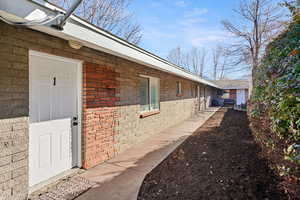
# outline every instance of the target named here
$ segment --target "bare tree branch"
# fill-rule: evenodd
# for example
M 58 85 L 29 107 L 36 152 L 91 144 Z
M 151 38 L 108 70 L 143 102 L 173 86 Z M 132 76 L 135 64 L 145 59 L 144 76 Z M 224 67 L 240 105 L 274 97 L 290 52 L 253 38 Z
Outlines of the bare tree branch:
M 270 0 L 242 0 L 239 5 L 234 11 L 237 15 L 236 19 L 239 19 L 238 22 L 234 22 L 227 20 L 222 20 L 223 27 L 238 41 L 228 47 L 228 56 L 232 56 L 231 57 L 232 64 L 228 64 L 232 66 L 240 64 L 245 64 L 251 66 L 252 69 L 256 68 L 259 64 L 266 46 L 271 40 L 279 34 L 285 26 L 283 22 L 286 16 L 283 11 L 283 7 L 279 5 L 275 4 Z
M 168 57 L 167 55 L 167 60 L 187 70 L 191 71 L 195 74 L 201 77 L 203 77 L 203 73 L 204 69 L 206 63 L 207 55 L 205 48 L 200 49 L 196 47 L 192 47 L 190 51 L 186 52 L 183 51 L 180 46 L 179 46 L 171 50 L 170 51 Z
M 221 46 L 217 45 L 212 51 L 212 55 L 213 67 L 213 79 L 216 80 L 217 78 L 217 73 L 220 66 L 222 55 L 223 57 L 223 52 L 224 52 L 223 48 Z
M 76 12 L 77 15 L 85 19 L 91 23 L 112 33 L 136 45 L 140 43 L 142 36 L 142 29 L 140 24 L 134 22 L 133 14 L 129 12 L 127 8 L 131 1 L 132 0 L 84 0 Z M 60 6 L 64 8 L 69 8 L 73 0 L 47 0 Z
M 194 73 L 201 77 L 203 77 L 203 73 L 204 67 L 206 63 L 206 56 L 207 54 L 205 48 L 200 49 L 196 47 L 192 47 L 192 48 L 188 54 L 189 56 L 188 62 L 190 66 L 191 66 Z

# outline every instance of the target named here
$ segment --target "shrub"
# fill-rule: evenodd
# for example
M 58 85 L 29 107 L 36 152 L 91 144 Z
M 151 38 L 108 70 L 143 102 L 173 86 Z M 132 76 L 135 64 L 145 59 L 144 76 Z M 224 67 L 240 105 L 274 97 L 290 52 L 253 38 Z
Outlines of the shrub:
M 251 99 L 249 113 L 253 132 L 258 142 L 261 144 L 262 148 L 280 175 L 295 182 L 293 184 L 299 184 L 300 178 L 299 166 L 300 162 L 300 18 L 299 14 L 294 13 L 293 21 L 289 24 L 288 29 L 267 46 L 266 55 L 262 61 L 261 65 L 253 71 L 253 93 Z

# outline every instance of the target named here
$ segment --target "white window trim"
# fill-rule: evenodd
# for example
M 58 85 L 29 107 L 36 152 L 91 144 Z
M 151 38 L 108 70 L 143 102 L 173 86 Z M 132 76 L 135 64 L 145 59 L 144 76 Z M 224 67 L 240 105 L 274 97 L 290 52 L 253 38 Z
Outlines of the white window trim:
M 151 112 L 160 111 L 160 78 L 151 76 L 145 75 L 140 74 L 139 76 L 144 78 L 148 78 L 149 80 L 149 85 L 148 87 L 149 95 L 148 99 L 149 97 L 149 110 L 141 111 L 140 112 L 141 114 Z M 157 109 L 151 109 L 151 96 L 152 96 L 150 87 L 151 85 L 151 79 L 154 80 L 152 79 L 157 79 L 159 82 L 158 88 L 159 104 L 159 108 Z

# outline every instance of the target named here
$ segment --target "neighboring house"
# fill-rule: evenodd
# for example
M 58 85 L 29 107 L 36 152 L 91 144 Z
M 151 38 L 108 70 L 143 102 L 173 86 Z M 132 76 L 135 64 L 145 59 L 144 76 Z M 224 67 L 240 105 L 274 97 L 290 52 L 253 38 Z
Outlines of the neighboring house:
M 57 30 L 49 25 L 35 26 L 29 28 L 12 26 L 0 21 L 0 172 L 1 182 L 0 199 L 25 199 L 30 188 L 73 167 L 90 168 L 107 160 L 142 140 L 169 127 L 179 123 L 203 110 L 210 105 L 211 100 L 217 93 L 219 86 L 209 81 L 200 78 L 170 63 L 163 59 L 98 28 L 75 16 L 71 16 L 67 21 L 63 30 Z M 54 15 L 60 9 L 48 4 L 41 5 L 32 1 L 16 0 L 0 0 L 0 15 L 8 20 L 21 22 L 25 19 L 41 18 L 47 15 Z
M 245 105 L 249 97 L 249 88 L 250 84 L 249 80 L 231 80 L 225 79 L 227 80 L 218 80 L 213 82 L 221 87 L 223 90 L 225 92 L 223 96 L 225 98 L 231 99 L 235 101 L 236 105 L 240 106 L 241 105 Z

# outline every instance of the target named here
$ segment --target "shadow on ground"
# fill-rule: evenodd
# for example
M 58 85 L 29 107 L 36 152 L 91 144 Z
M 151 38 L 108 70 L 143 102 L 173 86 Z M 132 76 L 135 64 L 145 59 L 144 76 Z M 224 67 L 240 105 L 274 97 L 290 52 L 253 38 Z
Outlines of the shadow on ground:
M 114 158 L 86 171 L 81 176 L 86 179 L 95 183 L 96 185 L 91 189 L 76 198 L 76 200 L 132 200 L 137 199 L 138 193 L 146 174 L 150 172 L 181 144 L 187 138 L 194 133 L 196 129 L 208 120 L 219 108 L 210 108 L 209 110 L 199 113 L 199 116 L 195 116 L 175 126 L 168 128 L 156 135 L 153 135 L 147 139 L 122 153 Z
M 278 187 L 278 179 L 269 167 L 267 161 L 259 156 L 260 150 L 259 146 L 255 144 L 249 128 L 249 123 L 245 112 L 235 111 L 224 107 L 213 116 L 191 136 L 185 141 L 161 163 L 147 175 L 139 192 L 138 200 L 162 200 L 173 199 L 177 200 L 222 199 L 267 199 L 271 200 L 280 199 L 286 199 L 283 192 Z

